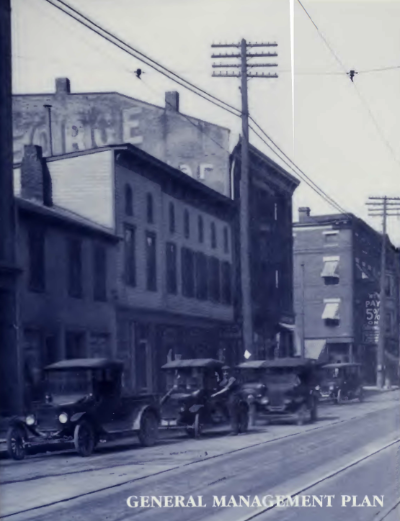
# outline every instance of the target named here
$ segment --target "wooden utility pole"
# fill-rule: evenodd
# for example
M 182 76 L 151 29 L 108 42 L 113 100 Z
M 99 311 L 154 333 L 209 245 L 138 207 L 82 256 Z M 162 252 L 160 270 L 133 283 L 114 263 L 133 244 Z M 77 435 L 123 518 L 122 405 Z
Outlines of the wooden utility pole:
M 390 197 L 385 196 L 381 197 L 369 197 L 368 206 L 370 216 L 382 216 L 383 220 L 382 242 L 381 251 L 381 259 L 380 294 L 379 317 L 379 331 L 376 364 L 376 381 L 378 389 L 382 389 L 384 384 L 384 357 L 386 329 L 386 290 L 385 286 L 386 278 L 386 260 L 387 238 L 387 218 L 391 216 L 396 216 L 400 215 L 400 197 Z
M 251 294 L 251 290 L 249 234 L 249 172 L 250 168 L 249 151 L 249 122 L 248 99 L 248 78 L 277 78 L 277 74 L 255 74 L 247 72 L 250 67 L 272 67 L 278 64 L 258 63 L 249 63 L 247 59 L 265 57 L 276 57 L 278 53 L 247 53 L 248 48 L 259 47 L 276 47 L 277 43 L 248 43 L 243 38 L 239 44 L 213 44 L 212 48 L 237 48 L 240 52 L 229 54 L 212 54 L 212 58 L 239 58 L 240 63 L 227 63 L 213 64 L 213 68 L 240 68 L 240 72 L 226 72 L 225 74 L 213 72 L 213 77 L 241 77 L 241 98 L 242 104 L 241 117 L 242 121 L 241 154 L 240 201 L 240 259 L 243 335 L 244 349 L 249 351 L 253 355 L 257 355 L 253 350 L 254 335 L 253 330 L 253 320 Z
M 302 273 L 301 278 L 301 289 L 302 293 L 301 298 L 301 340 L 300 338 L 301 344 L 301 358 L 305 358 L 305 265 L 303 261 L 301 264 Z

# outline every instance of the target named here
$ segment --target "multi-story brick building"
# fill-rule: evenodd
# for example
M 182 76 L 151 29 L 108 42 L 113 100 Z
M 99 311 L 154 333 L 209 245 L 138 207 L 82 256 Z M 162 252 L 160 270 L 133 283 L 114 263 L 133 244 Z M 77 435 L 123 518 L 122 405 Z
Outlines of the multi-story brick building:
M 28 146 L 21 166 L 16 200 L 17 212 L 17 262 L 21 269 L 18 285 L 19 384 L 24 391 L 24 402 L 34 397 L 39 383 L 41 368 L 59 359 L 92 356 L 111 356 L 115 354 L 116 338 L 116 324 L 113 295 L 111 291 L 115 276 L 116 253 L 118 237 L 109 230 L 76 214 L 53 204 L 51 175 L 45 161 L 41 158 L 40 147 Z
M 292 225 L 292 197 L 299 181 L 254 147 L 250 145 L 249 200 L 249 241 L 250 279 L 254 341 L 253 346 L 244 346 L 254 358 L 269 358 L 293 355 L 294 343 L 293 335 L 294 325 L 293 294 L 293 248 Z M 240 201 L 240 165 L 241 149 L 239 141 L 232 154 L 234 182 L 234 199 Z M 237 215 L 235 225 L 236 243 L 239 248 L 240 229 L 239 216 Z M 238 295 L 240 295 L 240 264 L 237 263 L 236 281 Z M 238 316 L 241 311 L 239 298 Z
M 118 335 L 116 355 L 126 362 L 127 385 L 138 391 L 155 390 L 162 383 L 157 370 L 170 357 L 217 357 L 229 359 L 233 345 L 224 338 L 224 328 L 234 322 L 232 286 L 232 265 L 233 261 L 232 222 L 234 215 L 234 203 L 229 199 L 132 145 L 126 144 L 106 147 L 49 158 L 44 162 L 51 178 L 53 203 L 115 234 L 122 239 L 116 248 L 116 270 L 114 282 L 109 284 L 116 308 Z M 23 173 L 16 167 L 15 175 L 17 187 L 23 179 Z
M 230 195 L 229 160 L 229 129 L 180 113 L 179 108 L 179 92 L 167 92 L 165 96 L 165 107 L 156 106 L 115 92 L 75 93 L 71 92 L 70 81 L 66 78 L 57 78 L 55 93 L 23 94 L 13 95 L 13 126 L 14 162 L 21 161 L 24 145 L 33 144 L 42 146 L 44 156 L 58 155 L 121 143 L 131 143 L 161 160 L 183 171 L 187 174 L 225 195 Z
M 330 215 L 310 216 L 310 208 L 300 208 L 299 213 L 299 222 L 294 224 L 294 283 L 296 323 L 300 336 L 304 338 L 306 355 L 323 360 L 336 361 L 356 361 L 364 363 L 366 378 L 373 383 L 375 378 L 377 346 L 380 310 L 380 263 L 382 236 L 355 215 Z M 393 376 L 397 375 L 399 348 L 399 298 L 398 253 L 388 240 L 387 245 L 385 358 L 387 373 Z

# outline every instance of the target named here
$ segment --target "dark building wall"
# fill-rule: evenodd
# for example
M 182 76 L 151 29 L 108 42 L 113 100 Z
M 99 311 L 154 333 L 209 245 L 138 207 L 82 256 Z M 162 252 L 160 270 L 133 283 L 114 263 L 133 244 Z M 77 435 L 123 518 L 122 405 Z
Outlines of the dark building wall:
M 251 280 L 251 299 L 254 334 L 253 356 L 257 358 L 271 358 L 275 356 L 293 355 L 293 344 L 292 331 L 281 325 L 294 326 L 293 291 L 293 248 L 292 225 L 292 195 L 299 182 L 252 146 L 250 152 L 249 215 L 249 231 L 250 245 L 249 249 Z M 234 198 L 240 205 L 240 142 L 232 153 L 234 180 Z M 240 241 L 240 225 L 238 215 L 235 224 L 235 240 L 239 248 Z M 240 297 L 240 262 L 238 262 L 236 274 L 237 292 Z M 239 297 L 237 301 L 237 315 L 241 316 L 241 301 Z M 239 249 L 236 254 L 239 260 Z
M 13 116 L 14 162 L 20 162 L 24 144 L 36 144 L 43 147 L 45 157 L 50 155 L 49 128 L 48 112 L 44 105 L 51 105 L 52 152 L 56 155 L 119 143 L 131 143 L 188 174 L 227 196 L 230 192 L 229 171 L 229 131 L 225 128 L 183 115 L 174 109 L 171 101 L 179 97 L 179 93 L 167 93 L 167 100 L 165 108 L 151 105 L 117 93 L 71 93 L 67 78 L 59 78 L 56 94 L 18 95 L 13 96 Z
M 113 295 L 115 285 L 115 261 L 116 239 L 111 237 L 107 238 L 82 225 L 63 221 L 55 210 L 42 212 L 39 205 L 19 201 L 18 240 L 18 262 L 24 268 L 19 281 L 19 290 L 21 370 L 25 385 L 25 405 L 35 396 L 40 376 L 40 370 L 49 363 L 65 358 L 107 356 L 115 356 L 116 348 L 116 325 Z M 79 241 L 81 248 L 81 273 L 82 291 L 80 296 L 70 296 L 69 289 L 70 252 L 69 245 L 71 240 Z M 99 298 L 95 293 L 94 251 L 96 247 L 104 248 L 106 257 L 106 294 Z M 38 281 L 32 270 L 32 261 L 42 274 Z M 43 241 L 43 251 L 40 255 L 39 241 Z M 34 389 L 29 388 L 30 379 L 34 379 Z

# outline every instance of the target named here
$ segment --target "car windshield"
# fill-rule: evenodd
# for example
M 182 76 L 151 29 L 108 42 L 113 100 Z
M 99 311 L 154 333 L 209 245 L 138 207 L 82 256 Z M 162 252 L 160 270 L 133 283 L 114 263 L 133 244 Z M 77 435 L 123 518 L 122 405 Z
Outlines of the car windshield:
M 167 388 L 170 389 L 175 386 L 179 391 L 190 391 L 192 392 L 203 387 L 203 375 L 198 368 L 186 368 L 184 369 L 167 371 Z
M 252 368 L 253 369 L 242 369 L 240 372 L 240 378 L 243 383 L 257 383 L 262 382 L 263 378 L 263 374 L 261 370 Z
M 265 380 L 267 384 L 286 385 L 295 386 L 300 385 L 301 381 L 299 377 L 296 373 L 292 372 L 280 371 L 269 370 L 265 376 Z
M 336 379 L 340 377 L 341 376 L 341 372 L 338 367 L 332 368 L 323 368 L 323 375 L 325 379 Z
M 50 370 L 46 371 L 46 389 L 48 394 L 58 401 L 63 398 L 74 401 L 92 393 L 92 376 L 90 370 L 82 369 L 71 369 L 67 370 Z

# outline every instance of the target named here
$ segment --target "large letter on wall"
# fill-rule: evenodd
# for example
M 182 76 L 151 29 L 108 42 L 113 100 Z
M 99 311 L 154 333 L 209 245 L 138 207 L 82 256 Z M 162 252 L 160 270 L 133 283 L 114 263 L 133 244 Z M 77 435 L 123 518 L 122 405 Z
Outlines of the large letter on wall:
M 213 170 L 213 166 L 212 164 L 202 163 L 199 167 L 199 179 L 201 180 L 205 180 L 207 172 L 211 172 Z
M 185 164 L 180 164 L 179 167 L 180 170 L 184 173 L 192 177 L 193 177 L 192 171 L 189 165 Z
M 140 131 L 139 129 L 140 121 L 138 115 L 142 111 L 141 107 L 132 107 L 122 111 L 123 121 L 123 142 L 138 145 L 143 142 L 143 136 L 139 135 Z

